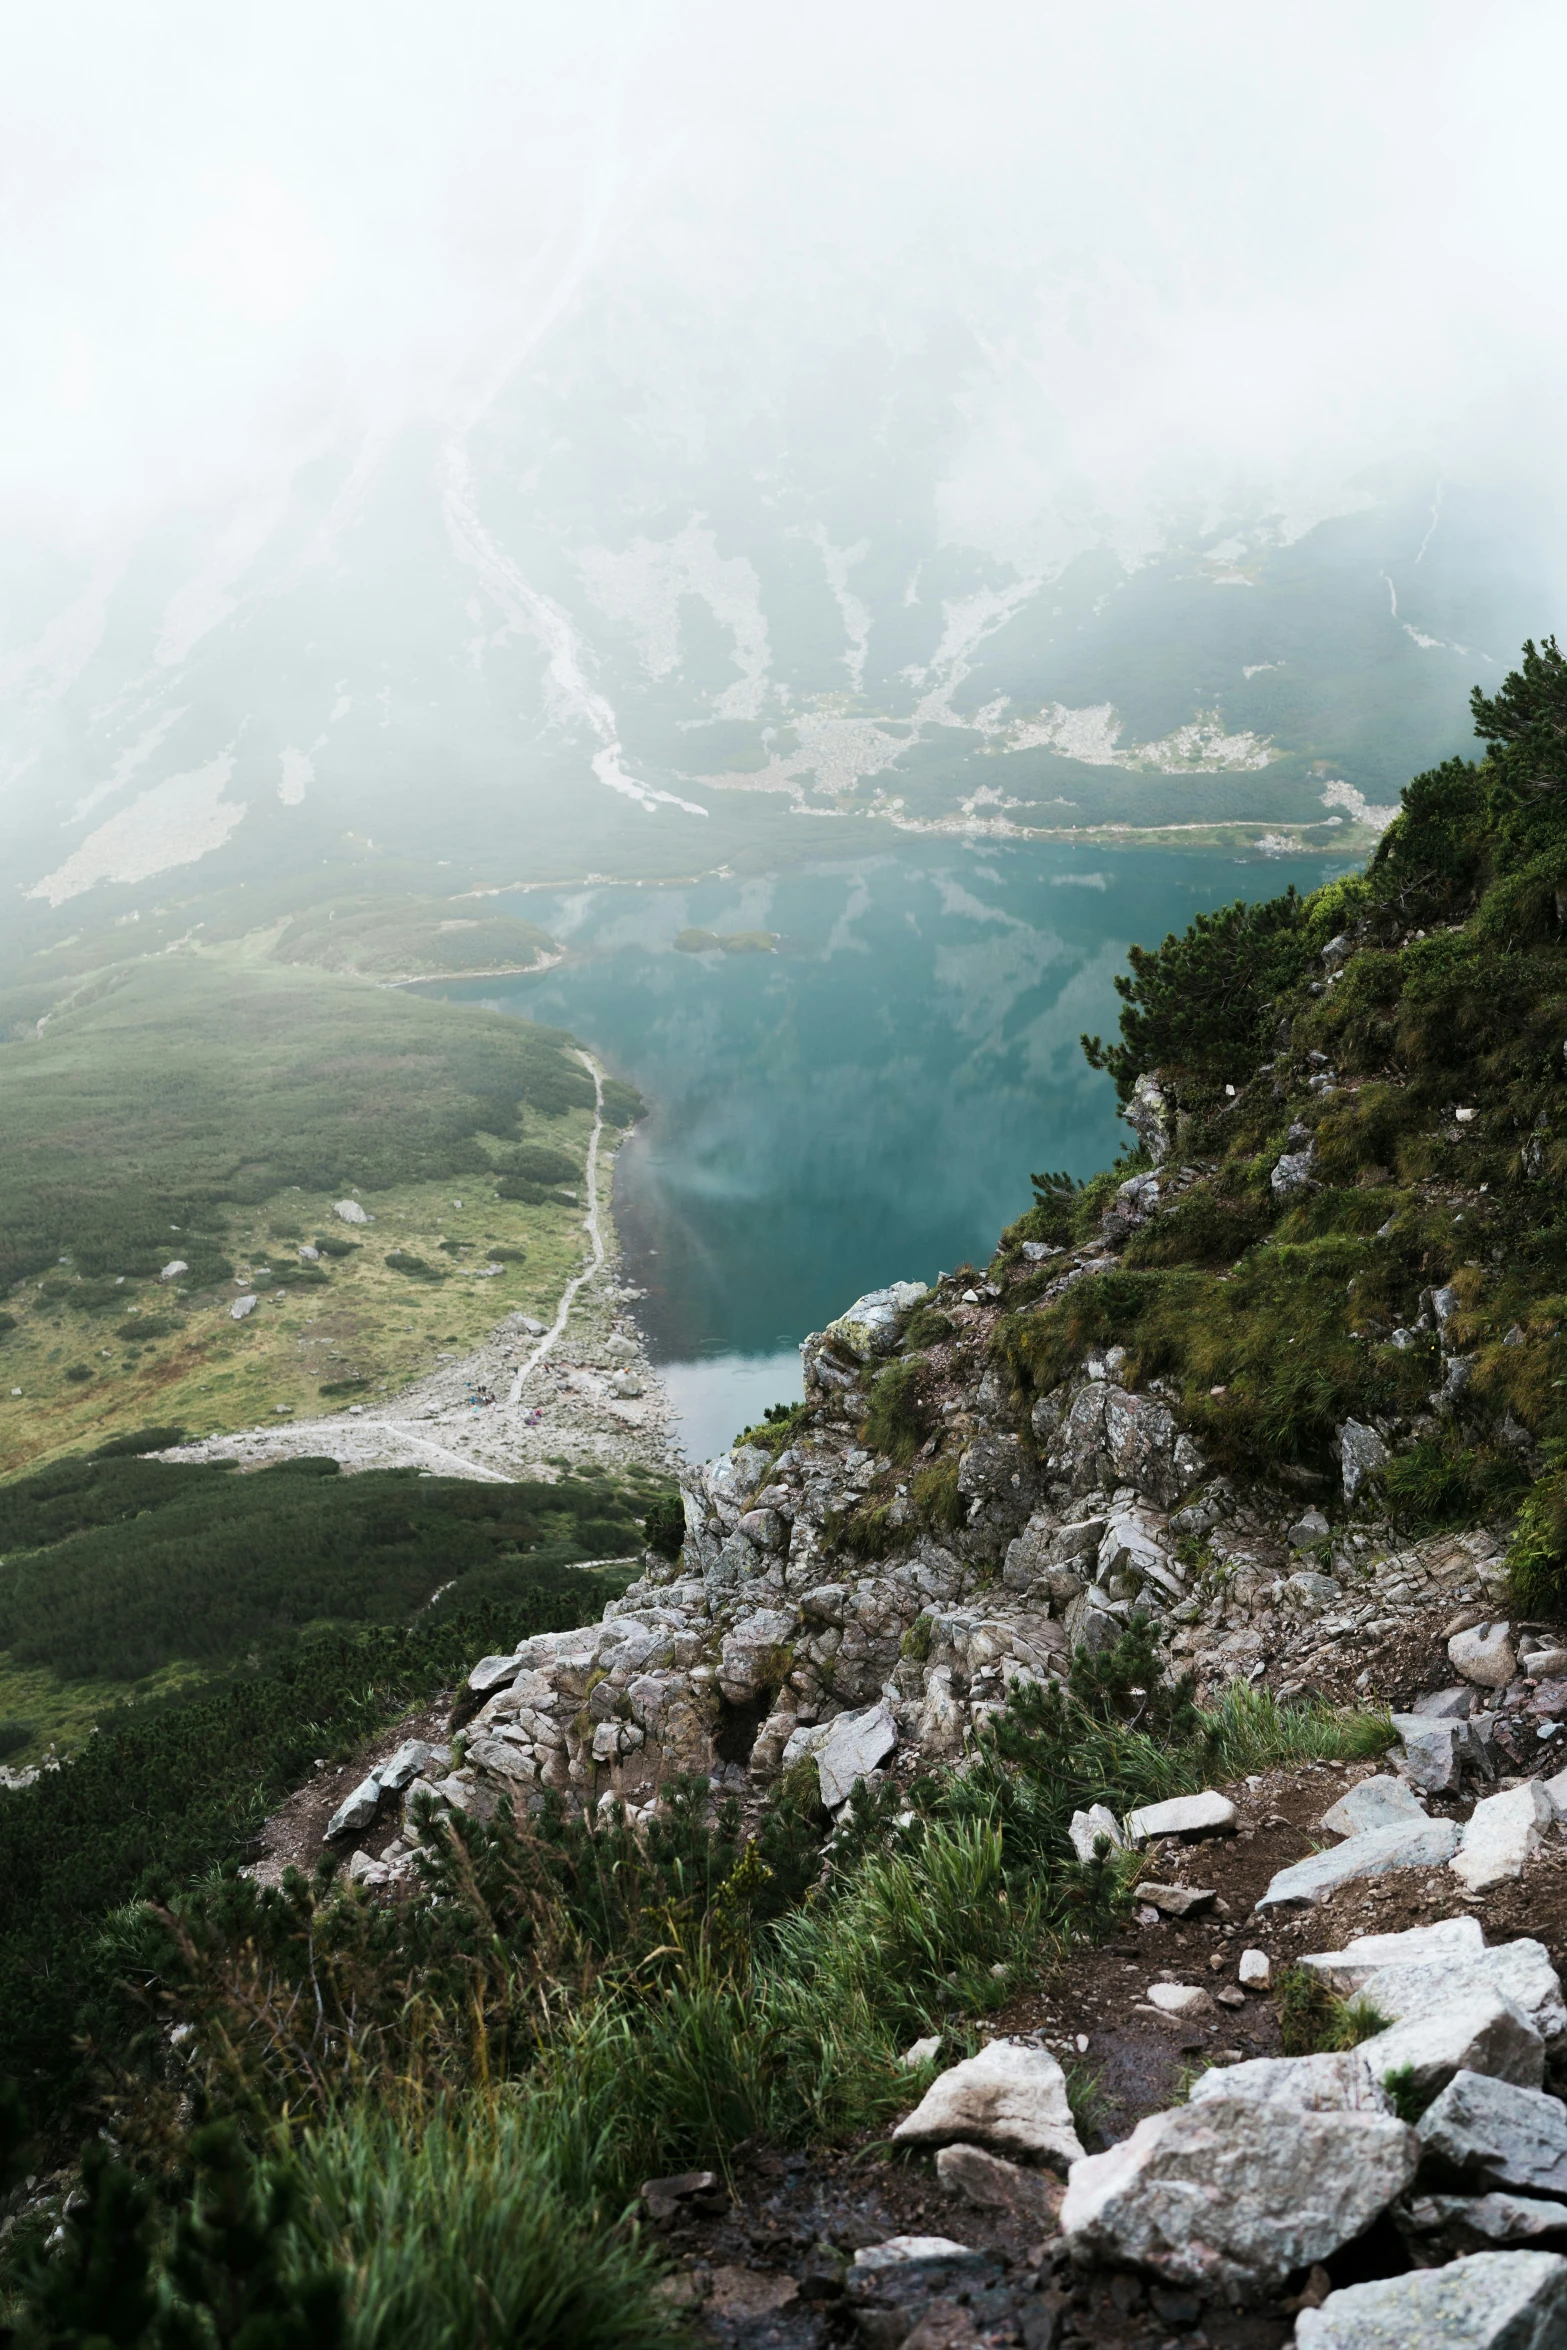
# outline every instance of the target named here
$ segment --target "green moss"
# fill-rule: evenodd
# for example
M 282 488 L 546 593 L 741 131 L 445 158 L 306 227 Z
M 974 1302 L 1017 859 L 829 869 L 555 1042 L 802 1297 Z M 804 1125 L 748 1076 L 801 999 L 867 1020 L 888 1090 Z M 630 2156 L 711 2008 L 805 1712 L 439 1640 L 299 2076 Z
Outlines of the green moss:
M 917 1355 L 893 1363 L 878 1371 L 871 1382 L 868 1410 L 860 1431 L 862 1442 L 875 1454 L 884 1455 L 898 1465 L 908 1465 L 929 1434 L 935 1419 L 927 1390 L 925 1363 Z
M 953 1531 L 963 1523 L 965 1514 L 963 1499 L 958 1487 L 958 1461 L 949 1456 L 934 1462 L 915 1476 L 912 1489 L 914 1504 L 923 1522 L 933 1530 Z
M 900 1642 L 900 1653 L 905 1659 L 921 1664 L 928 1661 L 933 1645 L 934 1629 L 931 1617 L 922 1613 L 905 1631 Z

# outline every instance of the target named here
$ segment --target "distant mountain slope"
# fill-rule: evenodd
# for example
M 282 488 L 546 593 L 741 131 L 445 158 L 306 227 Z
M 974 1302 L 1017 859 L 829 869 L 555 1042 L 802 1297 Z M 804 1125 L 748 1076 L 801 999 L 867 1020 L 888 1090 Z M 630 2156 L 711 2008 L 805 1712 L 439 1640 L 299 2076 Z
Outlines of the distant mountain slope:
M 1008 429 L 979 339 L 966 332 L 910 352 L 888 331 L 847 352 L 829 392 L 780 365 L 771 402 L 762 355 L 715 350 L 712 319 L 687 321 L 691 339 L 614 292 L 570 321 L 473 417 L 334 449 L 240 511 L 182 513 L 74 579 L 13 549 L 0 724 L 7 879 L 34 920 L 57 909 L 123 911 L 158 887 L 318 870 L 322 859 L 388 852 L 483 881 L 692 870 L 799 854 L 851 815 L 897 825 L 1039 829 L 1242 825 L 1248 842 L 1366 846 L 1408 772 L 1454 750 L 1459 687 L 1502 657 L 1543 603 L 1529 527 L 1498 503 L 1419 473 L 1350 486 L 1308 508 L 1259 490 L 1204 514 L 1032 511 L 1029 467 L 1018 458 L 1010 507 L 996 483 Z

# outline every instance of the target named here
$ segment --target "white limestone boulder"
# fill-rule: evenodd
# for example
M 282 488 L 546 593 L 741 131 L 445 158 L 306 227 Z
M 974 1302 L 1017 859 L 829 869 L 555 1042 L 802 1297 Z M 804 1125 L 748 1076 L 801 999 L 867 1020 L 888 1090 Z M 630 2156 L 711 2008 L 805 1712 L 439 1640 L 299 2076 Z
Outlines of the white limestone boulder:
M 939 2076 L 920 2103 L 891 2133 L 897 2142 L 915 2144 L 977 2143 L 1005 2153 L 1042 2158 L 1061 2164 L 1078 2162 L 1083 2152 L 1071 2114 L 1063 2069 L 1048 2051 L 1009 2040 L 999 2040 Z
M 1350 1996 L 1359 1991 L 1373 1973 L 1386 1966 L 1442 1960 L 1461 1960 L 1480 1956 L 1486 1948 L 1483 1929 L 1475 1916 L 1464 1915 L 1395 1933 L 1354 1937 L 1341 1951 L 1305 1954 L 1297 1963 L 1321 1975 L 1340 1996 Z
M 1549 2252 L 1478 2252 L 1439 2268 L 1420 2269 L 1331 2292 L 1319 2308 L 1303 2310 L 1295 2323 L 1297 2350 L 1552 2350 L 1567 2338 L 1567 2259 Z
M 1567 2035 L 1567 2011 L 1559 1978 L 1542 1943 L 1522 1936 L 1467 1957 L 1404 1961 L 1373 1970 L 1359 1986 L 1369 2004 L 1396 2021 L 1418 2016 L 1474 1990 L 1493 1990 L 1505 1996 L 1527 2017 L 1550 2049 Z
M 1290 2111 L 1286 2119 L 1279 2108 L 1236 2098 L 1216 2098 L 1151 2115 L 1110 2151 L 1074 2163 L 1059 2223 L 1075 2255 L 1143 2268 L 1170 2282 L 1212 2291 L 1230 2285 L 1279 2284 L 1291 2273 L 1321 2262 L 1358 2236 L 1407 2188 L 1415 2173 L 1419 2148 L 1414 2132 L 1390 2116 L 1367 2112 Z
M 1217 1791 L 1207 1790 L 1195 1795 L 1173 1798 L 1135 1809 L 1126 1819 L 1126 1832 L 1129 1842 L 1140 1844 L 1166 1837 L 1198 1836 L 1233 1832 L 1238 1822 L 1234 1803 Z
M 1380 2076 L 1359 2049 L 1294 2057 L 1252 2059 L 1235 2065 L 1213 2067 L 1199 2076 L 1189 2091 L 1190 2102 L 1197 2104 L 1223 2099 L 1237 2099 L 1257 2105 L 1280 2107 L 1295 2111 L 1324 2112 L 1364 2111 L 1387 2113 L 1393 2110 Z
M 329 1842 L 343 1835 L 357 1832 L 370 1824 L 378 1810 L 383 1789 L 374 1775 L 365 1778 L 346 1796 L 331 1816 L 326 1829 L 326 1837 Z
M 1423 2099 L 1432 2099 L 1461 2071 L 1470 2071 L 1536 2089 L 1544 2078 L 1545 2048 L 1543 2038 L 1520 2009 L 1495 1989 L 1481 1988 L 1466 1992 L 1433 2009 L 1409 2017 L 1360 2044 L 1358 2052 L 1381 2080 L 1398 2073 L 1410 2074 L 1412 2087 Z
M 1448 1656 L 1454 1668 L 1464 1680 L 1488 1689 L 1505 1689 L 1517 1673 L 1517 1656 L 1508 1621 L 1484 1623 L 1453 1635 L 1448 1642 Z
M 1540 1780 L 1532 1779 L 1480 1801 L 1462 1830 L 1459 1849 L 1449 1866 L 1473 1894 L 1521 1875 L 1525 1861 L 1540 1849 L 1542 1831 L 1552 1826 L 1558 1816 L 1554 1801 Z
M 1182 2022 L 1204 2019 L 1216 2013 L 1213 2000 L 1201 1986 L 1160 1982 L 1150 1986 L 1147 1995 L 1148 2003 L 1164 2016 Z
M 930 1295 L 928 1288 L 919 1282 L 899 1282 L 860 1297 L 841 1315 L 828 1324 L 822 1335 L 829 1343 L 863 1361 L 895 1352 L 903 1324 L 916 1307 Z
M 1448 1862 L 1458 1847 L 1458 1829 L 1452 1821 L 1421 1818 L 1355 1835 L 1341 1845 L 1319 1852 L 1276 1873 L 1255 1906 L 1258 1911 L 1277 1906 L 1320 1902 L 1344 1884 L 1411 1868 L 1431 1869 Z
M 1120 1824 L 1108 1807 L 1102 1804 L 1094 1804 L 1086 1811 L 1076 1811 L 1072 1816 L 1068 1832 L 1076 1858 L 1085 1863 L 1095 1858 L 1095 1845 L 1101 1837 L 1108 1839 L 1112 1849 L 1126 1849 L 1126 1842 Z
M 792 1733 L 783 1750 L 782 1768 L 786 1771 L 808 1755 L 816 1761 L 821 1800 L 826 1809 L 837 1810 L 848 1798 L 855 1783 L 876 1769 L 897 1744 L 897 1728 L 890 1705 L 884 1700 L 873 1706 L 842 1713 L 825 1723 L 803 1726 Z

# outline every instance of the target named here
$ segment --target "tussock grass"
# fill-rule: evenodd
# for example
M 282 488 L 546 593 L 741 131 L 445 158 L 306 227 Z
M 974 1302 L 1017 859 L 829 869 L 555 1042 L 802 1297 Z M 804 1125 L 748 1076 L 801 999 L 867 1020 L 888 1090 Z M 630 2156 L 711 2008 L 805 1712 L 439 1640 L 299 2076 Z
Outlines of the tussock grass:
M 653 2249 L 611 2224 L 619 2215 L 574 2203 L 564 2189 L 536 2111 L 498 2093 L 482 2093 L 416 2121 L 361 2104 L 306 2135 L 290 2167 L 296 2184 L 296 2259 L 320 2263 L 347 2279 L 347 2342 L 356 2350 L 449 2350 L 452 2344 L 506 2343 L 513 2350 L 555 2350 L 568 2343 L 586 2350 L 655 2350 L 686 2335 L 673 2304 L 656 2292 L 660 2267 Z

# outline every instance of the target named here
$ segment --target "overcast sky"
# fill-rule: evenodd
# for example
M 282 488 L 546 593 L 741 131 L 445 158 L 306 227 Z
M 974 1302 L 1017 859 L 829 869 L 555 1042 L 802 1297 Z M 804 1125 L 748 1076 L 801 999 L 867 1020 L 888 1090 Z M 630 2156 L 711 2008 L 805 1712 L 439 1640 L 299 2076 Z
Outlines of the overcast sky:
M 1111 499 L 1152 481 L 1178 496 L 1247 470 L 1306 503 L 1357 466 L 1408 451 L 1477 481 L 1535 480 L 1558 493 L 1567 332 L 1561 91 L 1567 84 L 1567 15 L 1548 0 L 1475 7 L 1416 0 L 1260 9 L 1223 0 L 1099 0 L 1094 7 L 917 0 L 677 0 L 615 7 L 600 0 L 276 0 L 245 11 L 177 0 L 13 0 L 3 7 L 0 502 L 27 537 L 89 543 L 187 493 L 275 479 L 325 439 L 429 413 L 459 425 L 602 282 L 635 269 L 745 357 L 828 344 L 869 320 L 894 335 L 922 310 L 963 312 L 993 354 L 994 414 L 977 400 L 970 497 L 1002 509 L 1034 485 L 1081 480 Z

